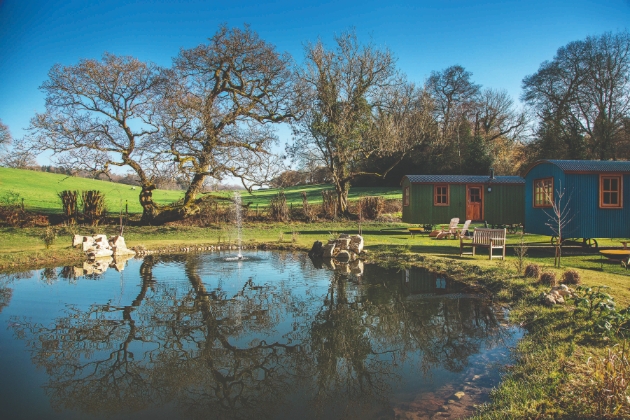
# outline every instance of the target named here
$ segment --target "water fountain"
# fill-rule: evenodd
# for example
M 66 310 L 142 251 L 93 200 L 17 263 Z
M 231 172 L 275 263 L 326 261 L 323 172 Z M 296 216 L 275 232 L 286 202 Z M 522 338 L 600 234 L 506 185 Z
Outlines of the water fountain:
M 224 259 L 227 261 L 241 261 L 247 259 L 241 254 L 242 244 L 242 224 L 241 201 L 241 197 L 239 192 L 235 190 L 234 194 L 235 214 L 235 220 L 237 228 L 237 252 L 238 252 L 236 257 L 228 257 Z

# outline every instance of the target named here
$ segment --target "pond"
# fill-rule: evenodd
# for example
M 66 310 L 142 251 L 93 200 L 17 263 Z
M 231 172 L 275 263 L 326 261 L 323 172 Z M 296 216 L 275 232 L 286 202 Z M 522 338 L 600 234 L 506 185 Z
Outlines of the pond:
M 93 418 L 136 419 L 217 418 L 261 419 L 374 418 L 429 418 L 439 412 L 455 418 L 472 413 L 474 405 L 487 401 L 490 389 L 499 383 L 501 366 L 510 363 L 509 351 L 523 332 L 507 324 L 504 312 L 492 307 L 487 300 L 446 277 L 419 269 L 396 271 L 356 262 L 345 266 L 311 260 L 302 253 L 253 251 L 244 253 L 245 261 L 229 261 L 217 253 L 144 257 L 121 263 L 116 267 L 64 267 L 0 276 L 0 404 L 4 418 L 88 419 Z

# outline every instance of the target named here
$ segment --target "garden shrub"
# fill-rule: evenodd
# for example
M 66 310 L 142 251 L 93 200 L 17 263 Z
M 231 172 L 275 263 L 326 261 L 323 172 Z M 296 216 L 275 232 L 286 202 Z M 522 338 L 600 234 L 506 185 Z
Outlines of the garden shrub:
M 384 205 L 384 201 L 382 197 L 372 196 L 362 197 L 359 201 L 359 213 L 362 219 L 370 220 L 374 220 L 378 219 L 381 214 L 383 210 Z
M 325 217 L 333 219 L 337 217 L 337 196 L 335 190 L 322 190 L 321 192 L 323 201 L 322 208 L 323 213 Z
M 97 190 L 81 191 L 81 196 L 83 208 L 83 215 L 86 221 L 90 223 L 91 226 L 97 226 L 106 213 L 105 201 L 104 194 Z
M 315 212 L 312 206 L 310 206 L 308 202 L 307 194 L 304 190 L 301 193 L 303 205 L 303 210 L 304 216 L 308 222 L 313 222 L 316 218 Z
M 570 269 L 564 272 L 562 276 L 562 283 L 567 284 L 577 285 L 581 283 L 581 280 L 580 275 L 576 270 Z
M 78 192 L 76 191 L 65 190 L 58 193 L 60 199 L 62 204 L 62 208 L 66 221 L 68 225 L 74 225 L 76 222 L 78 211 Z
M 21 225 L 25 213 L 22 198 L 22 204 L 20 204 L 20 195 L 17 191 L 10 190 L 0 197 L 0 222 L 2 225 L 16 227 Z
M 280 191 L 271 199 L 269 207 L 269 214 L 271 219 L 275 221 L 282 222 L 288 221 L 289 217 L 289 209 L 287 205 L 286 197 L 284 191 Z
M 525 268 L 525 276 L 531 278 L 537 279 L 540 277 L 541 273 L 541 269 L 539 265 L 534 263 L 530 263 L 532 264 L 528 264 Z
M 553 286 L 552 287 L 556 285 L 556 277 L 555 273 L 551 272 L 543 272 L 540 276 L 540 282 L 545 285 L 549 286 Z

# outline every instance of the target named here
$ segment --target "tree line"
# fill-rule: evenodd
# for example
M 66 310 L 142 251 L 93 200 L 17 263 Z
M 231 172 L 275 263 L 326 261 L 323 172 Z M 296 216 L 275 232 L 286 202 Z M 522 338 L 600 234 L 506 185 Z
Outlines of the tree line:
M 131 57 L 105 53 L 100 60 L 84 59 L 73 65 L 54 65 L 40 88 L 45 96 L 46 109 L 32 118 L 28 136 L 16 142 L 3 163 L 8 166 L 19 166 L 12 160 L 51 150 L 59 166 L 94 173 L 109 173 L 114 166 L 129 169 L 139 185 L 144 222 L 159 223 L 198 213 L 205 183 L 230 176 L 241 180 L 247 190 L 271 182 L 285 186 L 292 183 L 333 182 L 339 214 L 348 214 L 347 198 L 350 184 L 397 184 L 402 175 L 413 173 L 460 174 L 484 174 L 493 166 L 501 174 L 513 174 L 529 162 L 542 158 L 591 159 L 627 159 L 630 155 L 630 38 L 628 32 L 589 37 L 560 48 L 553 60 L 543 62 L 537 72 L 523 78 L 523 107 L 518 107 L 506 91 L 483 87 L 473 81 L 472 74 L 459 64 L 432 73 L 422 85 L 411 82 L 397 67 L 394 55 L 386 48 L 361 43 L 352 31 L 335 36 L 332 47 L 320 41 L 306 44 L 302 64 L 259 37 L 249 26 L 234 29 L 222 25 L 209 41 L 190 49 L 181 49 L 169 69 Z M 158 179 L 185 179 L 186 192 L 181 203 L 159 207 L 151 198 Z M 281 123 L 289 124 L 293 134 L 285 149 L 294 166 L 288 171 L 281 156 L 273 153 L 278 141 L 274 127 Z M 7 126 L 0 125 L 0 147 L 11 141 Z

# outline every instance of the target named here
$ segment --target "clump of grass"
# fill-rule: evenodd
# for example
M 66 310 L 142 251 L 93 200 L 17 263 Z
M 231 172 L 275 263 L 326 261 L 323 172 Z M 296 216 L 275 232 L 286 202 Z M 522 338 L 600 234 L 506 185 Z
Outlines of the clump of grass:
M 44 243 L 46 249 L 49 249 L 50 247 L 55 241 L 57 237 L 57 233 L 55 229 L 53 227 L 49 226 L 41 233 L 40 238 Z
M 564 272 L 562 276 L 562 281 L 564 284 L 568 284 L 577 285 L 581 283 L 581 279 L 580 274 L 576 270 L 570 269 Z
M 583 411 L 598 418 L 630 418 L 630 398 L 628 394 L 630 390 L 630 364 L 627 357 L 627 350 L 624 343 L 622 348 L 609 348 L 607 354 L 602 357 L 592 357 L 583 365 L 576 368 L 577 372 L 576 379 L 571 383 L 571 387 L 575 389 L 574 395 L 580 401 L 577 401 Z
M 543 272 L 540 276 L 540 283 L 544 285 L 550 286 L 552 287 L 556 285 L 556 277 L 555 273 L 551 272 Z
M 540 277 L 541 273 L 541 269 L 539 265 L 534 263 L 530 263 L 532 264 L 528 264 L 525 268 L 525 276 L 529 278 L 537 279 Z

